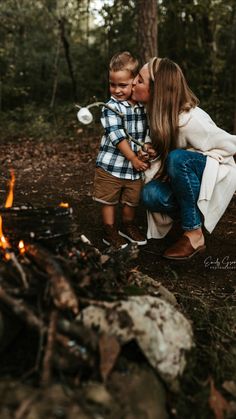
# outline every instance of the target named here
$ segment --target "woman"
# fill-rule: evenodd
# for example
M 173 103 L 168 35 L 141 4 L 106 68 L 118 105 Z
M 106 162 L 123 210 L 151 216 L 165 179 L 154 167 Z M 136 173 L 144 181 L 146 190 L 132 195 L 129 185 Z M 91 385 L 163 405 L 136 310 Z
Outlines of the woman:
M 202 227 L 203 219 L 205 228 L 211 233 L 227 207 L 236 189 L 236 167 L 233 156 L 236 152 L 236 136 L 228 133 L 216 126 L 208 114 L 198 107 L 198 100 L 188 86 L 180 67 L 170 59 L 153 57 L 149 63 L 144 65 L 134 81 L 132 98 L 136 101 L 142 102 L 146 105 L 149 118 L 151 139 L 159 157 L 147 175 L 153 175 L 153 170 L 156 171 L 153 179 L 144 186 L 142 194 L 143 201 L 148 210 L 148 238 L 162 238 L 171 227 L 171 221 L 180 218 L 183 231 L 183 234 L 177 242 L 165 251 L 164 257 L 177 260 L 188 259 L 206 248 Z

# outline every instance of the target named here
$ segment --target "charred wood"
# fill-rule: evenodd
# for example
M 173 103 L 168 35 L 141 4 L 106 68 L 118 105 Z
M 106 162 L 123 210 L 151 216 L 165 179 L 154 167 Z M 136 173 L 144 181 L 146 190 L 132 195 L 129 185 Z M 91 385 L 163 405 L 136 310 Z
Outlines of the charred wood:
M 50 316 L 50 320 L 48 328 L 47 337 L 47 341 L 43 363 L 42 380 L 42 384 L 45 388 L 46 387 L 48 386 L 51 380 L 52 361 L 55 342 L 57 324 L 58 316 L 58 312 L 55 310 L 53 310 Z
M 19 206 L 21 207 L 0 208 L 0 215 L 2 216 L 3 220 L 4 231 L 7 237 L 10 237 L 12 244 L 18 244 L 19 240 L 45 240 L 55 238 L 70 236 L 76 228 L 72 221 L 73 217 L 73 213 L 71 208 L 57 207 L 49 207 L 37 208 L 29 206 Z
M 16 316 L 18 316 L 22 319 L 31 327 L 35 328 L 39 330 L 43 330 L 44 328 L 44 323 L 26 306 L 23 301 L 13 298 L 5 292 L 3 288 L 1 286 L 0 289 L 0 301 L 7 306 L 14 312 Z
M 72 310 L 73 314 L 77 314 L 79 310 L 79 305 L 78 300 L 74 291 L 68 279 L 65 275 L 60 266 L 57 262 L 53 256 L 48 250 L 37 244 L 25 244 L 26 254 L 39 266 L 48 273 L 51 286 L 51 293 L 55 306 L 62 310 L 67 309 Z

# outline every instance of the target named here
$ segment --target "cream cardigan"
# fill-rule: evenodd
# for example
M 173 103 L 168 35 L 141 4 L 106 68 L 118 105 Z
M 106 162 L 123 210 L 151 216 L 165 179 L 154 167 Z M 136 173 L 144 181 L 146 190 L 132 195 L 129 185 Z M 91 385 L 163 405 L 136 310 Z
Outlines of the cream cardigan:
M 179 122 L 180 126 L 179 130 L 178 147 L 192 151 L 200 152 L 207 156 L 206 165 L 203 174 L 199 196 L 197 204 L 204 217 L 204 227 L 211 233 L 226 209 L 236 189 L 236 165 L 233 157 L 236 152 L 236 135 L 232 135 L 216 126 L 216 125 L 207 113 L 198 107 L 192 109 L 188 112 L 184 112 L 180 114 Z M 167 215 L 147 211 L 148 228 L 147 235 L 148 238 L 162 238 L 167 234 L 172 225 L 172 219 Z M 159 162 L 155 161 L 145 173 L 145 183 L 151 180 L 159 168 Z

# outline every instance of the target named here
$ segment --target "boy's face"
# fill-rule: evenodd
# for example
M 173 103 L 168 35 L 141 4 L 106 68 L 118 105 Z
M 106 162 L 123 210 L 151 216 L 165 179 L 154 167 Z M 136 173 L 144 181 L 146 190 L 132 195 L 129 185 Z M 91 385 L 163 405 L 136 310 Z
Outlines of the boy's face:
M 117 99 L 119 101 L 128 100 L 131 96 L 132 92 L 132 88 L 133 78 L 131 72 L 127 70 L 121 70 L 119 71 L 110 71 L 109 74 L 109 81 L 110 91 L 111 95 Z

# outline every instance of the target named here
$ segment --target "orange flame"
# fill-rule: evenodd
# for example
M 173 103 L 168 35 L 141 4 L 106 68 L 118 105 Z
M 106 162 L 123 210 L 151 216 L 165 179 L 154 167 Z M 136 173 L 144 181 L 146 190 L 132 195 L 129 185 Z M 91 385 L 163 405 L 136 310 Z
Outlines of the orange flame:
M 0 215 L 0 247 L 2 247 L 4 249 L 11 247 L 10 246 L 8 242 L 3 233 L 2 224 L 2 218 Z
M 8 260 L 10 259 L 10 255 L 6 252 L 10 249 L 10 245 L 9 243 L 5 237 L 3 233 L 2 226 L 2 218 L 0 215 L 0 247 L 6 251 L 4 256 Z
M 60 206 L 58 207 L 69 208 L 69 204 L 64 202 L 62 202 L 58 205 Z
M 22 240 L 21 239 L 18 245 L 19 250 L 20 254 L 24 254 L 26 249 L 25 248 L 24 241 Z
M 5 208 L 9 208 L 12 207 L 14 195 L 15 176 L 14 172 L 13 168 L 12 170 L 11 168 L 10 173 L 9 190 L 5 205 Z

